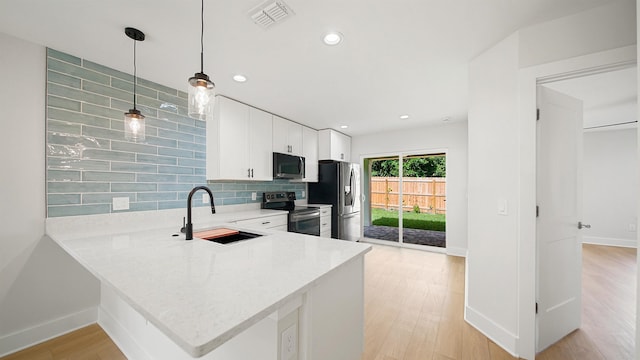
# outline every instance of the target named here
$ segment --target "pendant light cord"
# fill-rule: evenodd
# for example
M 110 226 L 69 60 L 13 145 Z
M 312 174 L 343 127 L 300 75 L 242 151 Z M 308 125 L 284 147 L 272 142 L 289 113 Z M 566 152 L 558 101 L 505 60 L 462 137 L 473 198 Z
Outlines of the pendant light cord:
M 203 43 L 204 23 L 204 0 L 201 0 L 201 46 L 201 73 L 204 73 L 203 68 Z
M 136 107 L 136 92 L 137 78 L 136 57 L 136 44 L 137 40 L 134 39 L 133 46 L 133 65 L 134 73 L 133 94 L 133 108 L 135 111 Z

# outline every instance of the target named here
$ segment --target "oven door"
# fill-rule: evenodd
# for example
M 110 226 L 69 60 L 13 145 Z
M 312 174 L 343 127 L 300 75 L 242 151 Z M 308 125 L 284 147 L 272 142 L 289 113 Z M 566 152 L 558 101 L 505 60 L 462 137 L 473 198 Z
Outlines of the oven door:
M 290 213 L 289 216 L 288 231 L 291 232 L 311 235 L 320 236 L 320 209 L 312 211 L 306 212 L 302 212 Z

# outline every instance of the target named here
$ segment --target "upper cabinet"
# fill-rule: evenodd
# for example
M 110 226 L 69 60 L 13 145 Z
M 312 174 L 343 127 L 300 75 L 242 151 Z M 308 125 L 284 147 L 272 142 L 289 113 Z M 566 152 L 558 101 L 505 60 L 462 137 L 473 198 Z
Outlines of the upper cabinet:
M 318 182 L 318 131 L 303 125 L 302 133 L 303 155 L 305 158 L 305 176 L 301 181 L 310 182 Z
M 209 120 L 206 127 L 207 141 L 206 175 L 208 180 L 256 180 L 264 181 L 272 180 L 272 115 L 268 113 L 222 96 L 217 96 L 213 119 Z
M 297 156 L 303 156 L 303 126 L 294 122 L 282 118 L 275 115 L 273 115 L 273 152 L 277 152 Z
M 332 129 L 319 130 L 319 160 L 332 160 L 350 162 L 351 144 L 351 139 L 350 137 Z

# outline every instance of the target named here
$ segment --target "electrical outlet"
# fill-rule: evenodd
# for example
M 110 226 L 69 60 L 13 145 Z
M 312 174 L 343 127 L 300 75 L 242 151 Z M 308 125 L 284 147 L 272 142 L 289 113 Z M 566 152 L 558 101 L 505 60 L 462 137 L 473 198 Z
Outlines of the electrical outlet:
M 209 197 L 208 193 L 203 193 L 202 196 L 202 200 L 203 204 L 208 204 L 210 200 Z
M 637 228 L 635 223 L 630 223 L 628 227 L 628 231 L 633 232 L 637 231 Z
M 251 196 L 251 200 L 255 201 L 257 198 L 257 194 L 256 192 L 252 192 Z
M 116 197 L 112 198 L 112 207 L 114 211 L 121 210 L 128 210 L 129 208 L 129 197 Z
M 297 331 L 297 324 L 293 324 L 288 328 L 283 331 L 281 337 L 281 360 L 289 360 L 296 359 L 297 349 L 298 344 Z

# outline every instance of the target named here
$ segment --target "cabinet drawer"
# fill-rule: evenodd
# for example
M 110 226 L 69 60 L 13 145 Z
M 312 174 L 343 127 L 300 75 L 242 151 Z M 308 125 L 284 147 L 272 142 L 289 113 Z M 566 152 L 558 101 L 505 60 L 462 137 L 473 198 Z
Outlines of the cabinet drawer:
M 331 217 L 329 216 L 321 216 L 320 221 L 320 233 L 327 232 L 331 233 Z
M 330 230 L 328 231 L 322 232 L 320 233 L 320 237 L 327 238 L 331 238 L 331 232 Z
M 250 219 L 235 221 L 238 225 L 251 228 L 274 228 L 283 226 L 286 231 L 287 223 L 287 213 L 279 215 Z
M 330 217 L 331 215 L 331 207 L 322 207 L 320 210 L 320 215 L 321 217 L 328 216 Z

